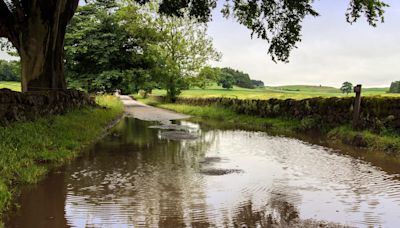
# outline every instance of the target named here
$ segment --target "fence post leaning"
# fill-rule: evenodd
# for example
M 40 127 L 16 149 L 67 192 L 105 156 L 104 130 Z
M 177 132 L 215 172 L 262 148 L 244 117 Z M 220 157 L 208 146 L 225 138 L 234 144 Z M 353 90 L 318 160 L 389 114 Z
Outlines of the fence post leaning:
M 360 114 L 361 102 L 361 91 L 362 85 L 358 84 L 360 85 L 358 85 L 354 87 L 354 91 L 356 94 L 355 100 L 354 103 L 353 116 L 353 120 L 352 125 L 354 130 L 357 130 L 359 127 Z

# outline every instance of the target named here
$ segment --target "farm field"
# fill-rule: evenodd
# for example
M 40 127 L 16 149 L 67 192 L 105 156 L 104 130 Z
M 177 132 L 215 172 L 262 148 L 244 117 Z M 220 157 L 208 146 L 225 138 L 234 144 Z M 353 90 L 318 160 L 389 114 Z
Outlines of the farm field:
M 4 81 L 0 81 L 0 89 L 5 88 L 10 89 L 16 91 L 21 91 L 21 87 L 20 82 L 12 82 Z
M 342 97 L 355 96 L 352 94 L 343 94 L 339 89 L 332 87 L 301 85 L 296 85 L 273 87 L 268 87 L 252 89 L 248 89 L 236 87 L 230 90 L 223 89 L 215 85 L 216 86 L 211 86 L 206 89 L 193 88 L 189 90 L 182 91 L 181 97 L 226 97 L 244 99 L 269 99 L 273 98 L 280 99 L 302 99 L 316 97 Z M 389 90 L 387 88 L 364 88 L 362 92 L 363 96 L 396 96 L 400 97 L 400 94 L 390 94 L 385 92 Z M 163 90 L 154 90 L 152 95 L 165 95 L 167 91 Z
M 316 97 L 344 97 L 353 96 L 353 94 L 345 95 L 338 88 L 322 86 L 298 85 L 293 85 L 274 87 L 268 87 L 252 89 L 241 88 L 234 86 L 234 88 L 230 90 L 224 89 L 216 85 L 212 85 L 205 89 L 195 88 L 183 91 L 182 92 L 181 96 L 186 97 L 225 97 L 245 99 L 269 99 L 273 98 L 280 99 L 302 99 Z M 400 94 L 391 94 L 386 92 L 389 88 L 363 88 L 363 96 L 395 96 L 400 97 Z M 0 81 L 0 88 L 7 88 L 16 91 L 20 91 L 20 82 L 8 82 Z M 163 90 L 154 90 L 152 95 L 165 95 L 167 91 Z

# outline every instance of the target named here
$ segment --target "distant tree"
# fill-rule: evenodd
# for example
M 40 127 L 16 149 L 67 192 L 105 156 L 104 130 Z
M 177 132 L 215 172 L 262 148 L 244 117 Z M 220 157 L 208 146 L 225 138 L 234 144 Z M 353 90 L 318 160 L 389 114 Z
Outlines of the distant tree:
M 252 89 L 256 87 L 263 87 L 264 85 L 264 83 L 262 81 L 252 80 L 248 74 L 244 72 L 227 67 L 223 68 L 221 68 L 221 76 L 222 78 L 226 78 L 226 75 L 230 75 L 233 79 L 233 85 L 244 88 Z
M 221 71 L 219 68 L 215 68 L 207 66 L 203 68 L 202 68 L 198 76 L 192 80 L 191 85 L 192 86 L 196 86 L 202 89 L 204 89 L 208 86 L 213 85 L 211 84 L 217 82 L 220 77 L 221 73 Z
M 10 61 L 0 60 L 0 81 L 20 81 L 20 75 L 21 71 L 20 62 L 18 61 Z
M 225 89 L 229 89 L 233 88 L 233 86 L 235 82 L 235 81 L 234 77 L 230 74 L 225 72 L 226 73 L 222 73 L 218 82 L 218 85 L 223 86 L 221 87 Z
M 162 35 L 162 40 L 157 47 L 160 59 L 162 63 L 159 67 L 160 71 L 160 85 L 167 90 L 167 99 L 174 102 L 183 89 L 189 88 L 189 80 L 199 74 L 201 69 L 211 60 L 220 60 L 220 54 L 214 49 L 211 38 L 207 34 L 207 26 L 186 16 L 178 17 L 170 17 L 160 16 L 156 21 L 159 31 Z
M 400 93 L 400 81 L 394 81 L 396 82 L 392 82 L 389 90 L 389 93 Z
M 221 68 L 222 74 L 226 75 L 228 74 L 232 76 L 234 80 L 234 85 L 244 88 L 248 88 L 250 89 L 254 88 L 254 86 L 251 81 L 249 74 L 243 72 L 238 70 L 233 69 L 228 67 L 228 68 Z
M 255 87 L 264 87 L 265 86 L 263 81 L 259 80 L 251 80 L 252 85 Z
M 350 93 L 353 91 L 353 87 L 352 83 L 348 82 L 344 82 L 342 85 L 342 87 L 340 89 L 342 92 L 343 93 L 349 94 Z

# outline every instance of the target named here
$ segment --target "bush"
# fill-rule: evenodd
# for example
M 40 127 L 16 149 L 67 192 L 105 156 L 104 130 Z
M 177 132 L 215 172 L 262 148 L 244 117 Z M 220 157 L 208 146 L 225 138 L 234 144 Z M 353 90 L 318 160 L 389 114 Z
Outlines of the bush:
M 400 93 L 400 81 L 395 81 L 397 82 L 392 82 L 389 90 L 389 93 Z
M 20 81 L 20 76 L 21 70 L 20 63 L 17 61 L 10 61 L 0 60 L 0 81 Z

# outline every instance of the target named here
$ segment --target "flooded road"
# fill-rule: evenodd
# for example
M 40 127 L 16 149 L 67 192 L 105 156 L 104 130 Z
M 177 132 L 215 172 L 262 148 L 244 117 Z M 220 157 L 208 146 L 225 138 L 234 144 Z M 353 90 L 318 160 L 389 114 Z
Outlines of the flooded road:
M 265 133 L 214 129 L 205 127 L 186 121 L 179 121 L 172 127 L 163 127 L 154 122 L 148 122 L 132 118 L 125 118 L 113 129 L 111 134 L 96 144 L 82 157 L 61 169 L 54 172 L 37 185 L 24 188 L 19 199 L 20 209 L 6 220 L 6 227 L 273 227 L 316 227 L 324 224 L 330 227 L 352 226 L 398 227 L 400 219 L 400 167 L 390 168 L 390 172 L 366 162 L 327 148 L 306 143 L 295 139 L 271 136 Z M 184 140 L 165 137 L 165 132 L 183 130 L 191 134 Z

